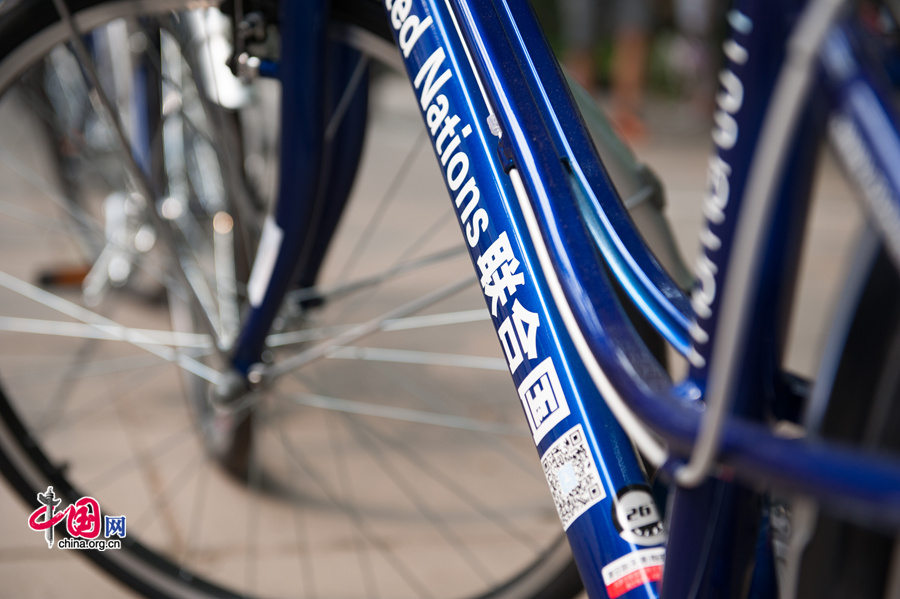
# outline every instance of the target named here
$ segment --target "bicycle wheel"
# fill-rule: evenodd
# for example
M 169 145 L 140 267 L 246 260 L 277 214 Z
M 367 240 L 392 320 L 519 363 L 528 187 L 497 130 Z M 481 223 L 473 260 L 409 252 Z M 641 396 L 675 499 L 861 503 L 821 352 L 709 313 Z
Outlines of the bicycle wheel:
M 577 590 L 577 578 L 502 359 L 476 283 L 458 285 L 425 311 L 393 318 L 380 334 L 334 348 L 326 358 L 297 369 L 227 414 L 212 410 L 206 396 L 223 363 L 218 351 L 234 336 L 234 316 L 247 304 L 245 265 L 256 238 L 258 213 L 242 199 L 241 161 L 226 152 L 234 133 L 203 84 L 197 52 L 182 28 L 192 17 L 179 11 L 197 2 L 168 0 L 160 2 L 71 2 L 82 43 L 75 42 L 50 2 L 18 3 L 0 10 L 0 190 L 2 345 L 0 352 L 0 467 L 33 511 L 48 485 L 68 504 L 87 494 L 98 499 L 103 513 L 127 516 L 123 549 L 81 552 L 142 594 L 167 596 L 565 596 Z M 354 195 L 330 248 L 315 290 L 318 307 L 306 309 L 311 288 L 294 291 L 268 340 L 268 359 L 276 361 L 341 334 L 350 325 L 377 320 L 446 282 L 473 278 L 436 170 L 431 195 L 410 164 L 429 152 L 423 137 L 397 138 L 419 120 L 405 81 L 382 78 L 370 101 L 388 112 L 371 123 L 369 137 L 387 145 L 366 155 Z M 129 45 L 104 57 L 92 37 L 123 33 Z M 372 181 L 399 156 L 405 156 L 398 176 Z M 126 141 L 104 109 L 107 102 L 118 114 Z M 397 97 L 406 97 L 411 113 L 395 107 Z M 60 118 L 77 106 L 79 119 Z M 141 93 L 137 80 L 160 95 Z

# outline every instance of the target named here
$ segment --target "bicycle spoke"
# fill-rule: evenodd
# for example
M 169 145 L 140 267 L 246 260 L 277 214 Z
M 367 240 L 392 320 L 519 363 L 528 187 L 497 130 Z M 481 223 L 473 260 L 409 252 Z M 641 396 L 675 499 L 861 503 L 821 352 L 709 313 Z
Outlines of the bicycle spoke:
M 39 430 L 45 430 L 63 418 L 68 422 L 71 418 L 64 417 L 69 398 L 73 395 L 78 387 L 77 380 L 74 375 L 83 368 L 92 353 L 97 350 L 97 344 L 94 340 L 86 339 L 72 354 L 72 359 L 65 369 L 56 386 L 54 392 L 50 395 L 42 414 L 35 420 L 35 428 Z
M 420 130 L 417 136 L 401 162 L 398 168 L 378 202 L 372 218 L 368 222 L 364 230 L 357 239 L 337 277 L 338 281 L 344 280 L 359 260 L 379 225 L 388 205 L 397 197 L 397 191 L 402 185 L 410 171 L 415 157 L 424 146 L 425 130 Z
M 94 232 L 99 238 L 103 238 L 105 234 L 102 228 L 95 219 L 80 208 L 77 202 L 54 191 L 46 181 L 44 177 L 35 172 L 30 166 L 15 158 L 11 149 L 0 146 L 0 159 L 9 166 L 12 173 L 27 182 L 40 192 L 79 226 L 84 227 Z M 21 214 L 33 214 L 35 219 L 42 224 L 46 224 L 46 215 L 41 215 L 30 209 L 4 200 L 3 205 Z
M 472 552 L 465 547 L 458 535 L 453 532 L 449 525 L 439 519 L 437 514 L 429 507 L 415 487 L 392 464 L 390 457 L 385 454 L 377 444 L 368 439 L 361 427 L 353 426 L 354 431 L 362 434 L 355 437 L 363 440 L 363 445 L 370 455 L 374 456 L 374 460 L 378 467 L 387 477 L 414 505 L 416 509 L 431 526 L 436 530 L 443 539 L 471 569 L 486 583 L 491 583 L 491 576 Z
M 344 453 L 338 446 L 332 417 L 325 417 L 325 430 L 337 477 L 336 492 L 346 498 L 345 503 L 355 505 L 358 500 L 348 473 Z M 362 591 L 376 598 L 380 596 L 376 582 L 373 568 L 368 553 L 365 548 L 365 537 L 362 533 L 353 537 L 354 551 L 363 584 Z M 361 519 L 359 514 L 355 512 L 355 517 Z
M 475 322 L 482 322 L 490 320 L 489 314 L 486 308 L 480 308 L 478 309 L 434 314 L 401 318 L 385 321 L 382 331 L 391 331 L 408 330 L 421 328 L 452 325 Z
M 378 459 L 385 454 L 377 448 L 382 445 L 401 457 L 417 471 L 420 476 L 434 481 L 451 496 L 455 497 L 490 524 L 518 542 L 525 548 L 532 550 L 537 540 L 518 528 L 505 514 L 489 508 L 477 497 L 458 484 L 455 479 L 458 473 L 449 474 L 442 472 L 441 468 L 426 464 L 422 454 L 407 448 L 403 434 L 389 435 L 377 432 L 374 428 L 363 423 L 368 417 L 382 415 L 376 413 L 354 410 L 338 410 L 352 426 L 355 433 L 353 438 L 363 441 L 367 435 L 371 440 L 365 444 L 366 450 L 363 454 L 373 458 L 379 468 L 385 468 L 384 464 L 393 461 L 390 457 Z M 395 480 L 396 487 L 404 491 L 404 496 L 416 503 L 418 509 L 431 513 L 422 502 L 413 498 L 418 494 L 407 485 Z M 500 444 L 494 434 L 485 435 L 479 430 L 475 430 L 479 435 L 479 440 L 488 442 L 492 446 Z M 300 379 L 306 386 L 317 390 L 318 385 L 311 379 L 305 377 Z M 455 538 L 452 532 L 446 531 L 442 535 L 446 540 L 450 537 Z M 531 468 L 526 470 L 531 476 L 535 471 Z M 462 559 L 470 564 L 470 555 Z M 391 477 L 400 476 L 395 469 Z M 439 529 L 443 524 L 435 524 Z
M 453 474 L 448 474 L 426 463 L 422 455 L 406 447 L 401 437 L 379 434 L 371 427 L 364 427 L 357 424 L 361 433 L 370 435 L 402 457 L 424 476 L 433 480 L 451 494 L 473 509 L 477 513 L 487 522 L 501 529 L 512 538 L 516 539 L 523 547 L 533 548 L 536 542 L 535 538 L 516 527 L 504 513 L 494 509 L 490 509 L 476 496 L 457 483 Z
M 120 325 L 91 324 L 65 321 L 0 316 L 0 332 L 21 333 L 113 341 L 122 341 L 126 343 L 200 349 L 208 350 L 212 348 L 212 342 L 209 336 L 205 334 L 137 328 Z
M 344 505 L 331 487 L 322 478 L 285 435 L 281 430 L 279 437 L 288 455 L 299 471 L 311 479 L 320 491 L 335 505 L 341 506 L 349 521 L 372 548 L 379 549 L 381 555 L 385 560 L 400 576 L 419 597 L 432 597 L 433 595 L 417 576 L 398 559 L 391 547 L 384 542 L 380 537 L 366 527 L 362 518 L 354 508 Z
M 114 481 L 118 480 L 136 466 L 143 464 L 162 457 L 181 447 L 184 443 L 192 438 L 193 425 L 188 425 L 162 438 L 148 447 L 130 456 L 111 465 L 99 473 L 90 478 L 85 484 L 93 488 L 102 488 Z
M 468 277 L 458 282 L 448 285 L 421 298 L 414 300 L 387 312 L 382 315 L 342 333 L 333 338 L 311 347 L 272 367 L 266 372 L 265 376 L 270 382 L 289 372 L 305 366 L 327 356 L 333 349 L 361 339 L 382 329 L 385 322 L 418 312 L 442 300 L 454 295 L 472 284 Z
M 203 507 L 206 501 L 207 496 L 208 480 L 210 476 L 210 469 L 203 469 L 200 474 L 194 491 L 194 495 L 188 521 L 188 528 L 184 543 L 179 560 L 179 576 L 185 577 L 190 575 L 187 569 L 192 552 L 193 542 L 199 538 L 199 533 L 202 528 L 202 523 L 204 514 Z
M 347 110 L 368 68 L 368 58 L 361 55 L 358 59 L 353 71 L 343 92 L 324 131 L 324 140 L 326 144 L 331 142 L 342 123 Z
M 257 569 L 259 534 L 259 515 L 258 506 L 252 501 L 247 500 L 246 505 L 246 537 L 248 541 L 244 555 L 245 565 L 245 586 L 249 589 L 253 589 L 255 593 L 258 589 L 257 576 Z M 249 463 L 246 483 L 252 497 L 260 492 L 261 470 L 256 455 L 256 444 L 252 436 L 248 452 Z
M 42 214 L 16 203 L 4 200 L 0 202 L 0 213 L 16 220 L 21 223 L 26 223 L 32 227 L 44 229 L 49 233 L 68 233 L 69 229 L 66 222 L 61 220 L 48 218 L 47 215 Z M 9 240 L 9 235 L 19 233 L 23 238 L 30 237 L 32 234 L 28 232 L 16 231 L 10 231 L 9 234 L 4 233 L 4 238 Z
M 183 491 L 187 487 L 185 483 L 203 458 L 203 453 L 199 453 L 183 463 L 183 464 L 167 482 L 153 480 L 149 481 L 149 486 L 156 489 L 144 511 L 135 518 L 135 527 L 141 529 L 148 529 L 161 518 L 172 535 L 176 546 L 182 545 L 183 535 L 178 534 L 178 526 L 166 509 L 176 495 Z M 151 460 L 140 460 L 144 470 L 152 470 Z
M 305 592 L 301 593 L 303 597 L 317 596 L 316 589 L 316 569 L 312 561 L 312 548 L 305 520 L 304 511 L 298 504 L 291 512 L 294 523 L 293 531 L 297 542 L 297 553 L 301 575 L 299 579 L 300 585 Z M 290 462 L 286 448 L 281 448 L 286 462 Z
M 486 370 L 503 372 L 508 370 L 506 362 L 501 358 L 420 351 L 367 347 L 342 346 L 327 354 L 329 359 L 340 359 L 374 361 L 408 364 L 415 364 Z
M 409 330 L 463 324 L 490 320 L 488 313 L 485 309 L 474 309 L 399 318 L 385 320 L 381 327 L 381 332 Z M 360 322 L 355 324 L 305 328 L 297 331 L 274 333 L 267 337 L 267 347 L 275 348 L 329 338 L 358 326 Z
M 67 429 L 87 423 L 111 405 L 110 398 L 118 396 L 109 390 L 107 394 L 88 403 L 71 412 L 64 418 L 51 422 L 44 426 L 36 426 L 35 431 L 41 433 L 48 433 L 57 430 L 64 424 Z M 123 385 L 132 385 L 143 382 L 154 374 L 152 370 L 147 369 L 138 375 L 131 375 Z M 123 403 L 132 403 L 137 395 L 131 394 Z M 158 361 L 159 366 L 165 364 Z
M 533 548 L 540 540 L 523 531 L 504 513 L 489 507 L 457 482 L 458 471 L 444 472 L 440 466 L 426 463 L 422 453 L 409 447 L 407 437 L 400 433 L 392 435 L 378 432 L 364 422 L 368 417 L 389 418 L 393 415 L 375 410 L 369 411 L 363 409 L 344 409 L 339 411 L 353 418 L 354 425 L 399 455 L 424 477 L 432 480 L 448 493 L 479 514 L 491 525 L 501 530 L 526 548 Z M 509 434 L 504 434 L 499 430 L 482 428 L 485 422 L 478 421 L 482 425 L 465 429 L 478 436 L 478 442 L 488 444 L 491 450 L 500 455 L 522 473 L 535 480 L 544 480 L 535 471 L 533 462 L 527 462 L 505 442 L 528 437 L 516 427 L 508 426 Z M 398 377 L 405 388 L 410 387 L 412 396 L 419 399 L 428 398 L 435 390 L 416 389 L 412 379 Z M 320 391 L 320 387 L 311 378 L 295 375 L 306 387 Z M 440 405 L 451 405 L 451 399 L 447 397 L 433 403 Z M 431 423 L 413 419 L 407 422 L 416 424 Z M 343 402 L 339 401 L 331 407 Z
M 322 292 L 318 291 L 314 288 L 299 289 L 288 294 L 286 301 L 296 303 L 315 298 L 325 301 L 334 301 L 363 290 L 383 284 L 401 275 L 413 272 L 418 269 L 437 264 L 445 260 L 466 254 L 464 248 L 458 247 L 453 247 L 433 253 L 415 260 L 395 264 L 377 274 L 365 277 L 349 283 L 341 284 Z
M 511 466 L 516 467 L 518 471 L 543 482 L 542 476 L 534 469 L 534 461 L 527 459 L 512 447 L 512 443 L 519 438 L 524 438 L 528 436 L 523 433 L 519 435 L 479 434 L 479 440 L 489 444 L 492 451 L 503 456 Z M 443 386 L 434 386 L 426 387 L 417 381 L 417 377 L 396 377 L 399 386 L 420 403 L 429 405 L 432 410 L 439 410 L 449 405 L 460 405 L 460 396 L 449 393 Z M 486 405 L 484 398 L 479 397 L 477 406 L 481 407 Z M 505 399 L 510 403 L 515 402 L 515 398 L 511 395 Z M 528 457 L 533 457 L 530 453 Z
M 121 333 L 130 329 L 87 309 L 42 290 L 4 272 L 0 272 L 0 286 L 56 311 L 92 326 L 106 327 L 106 332 L 116 332 Z M 166 347 L 154 345 L 139 335 L 132 340 L 119 335 L 117 338 L 142 349 L 168 362 L 173 362 L 188 371 L 215 384 L 220 380 L 220 373 L 200 362 L 181 353 L 177 353 Z
M 136 356 L 105 361 L 113 364 L 102 367 L 92 367 L 69 373 L 58 382 L 61 387 L 68 381 L 68 387 L 74 389 L 77 385 L 76 381 L 96 376 L 106 376 L 118 374 L 132 370 L 139 371 L 128 376 L 131 384 L 137 383 L 148 377 L 154 376 L 156 370 L 169 364 L 151 355 L 141 353 Z M 58 418 L 46 423 L 32 425 L 36 433 L 45 433 L 52 430 L 58 425 L 74 427 L 98 413 L 109 403 L 109 396 L 101 395 L 93 398 L 90 402 L 81 404 L 78 410 L 73 411 L 64 418 Z M 5 380 L 10 383 L 10 387 L 26 388 L 37 395 L 46 396 L 41 388 L 58 383 L 56 378 L 48 378 L 46 368 L 38 372 L 20 372 L 15 376 L 9 376 Z M 118 362 L 129 362 L 128 368 L 122 368 Z M 133 364 L 135 357 L 140 358 L 137 365 Z M 51 372 L 57 372 L 54 367 Z
M 485 422 L 458 416 L 377 404 L 310 393 L 286 395 L 277 393 L 274 395 L 284 401 L 303 406 L 353 414 L 371 416 L 397 421 L 420 424 L 485 433 L 518 437 L 526 436 L 521 427 L 498 423 Z
M 97 359 L 71 375 L 72 379 L 88 378 L 122 373 L 124 372 L 163 366 L 169 364 L 149 354 L 141 353 L 135 355 L 105 359 Z M 46 376 L 46 367 L 34 368 L 20 369 L 4 378 L 20 385 L 42 385 L 47 383 Z M 17 357 L 32 360 L 44 360 L 48 356 L 27 356 L 17 353 Z

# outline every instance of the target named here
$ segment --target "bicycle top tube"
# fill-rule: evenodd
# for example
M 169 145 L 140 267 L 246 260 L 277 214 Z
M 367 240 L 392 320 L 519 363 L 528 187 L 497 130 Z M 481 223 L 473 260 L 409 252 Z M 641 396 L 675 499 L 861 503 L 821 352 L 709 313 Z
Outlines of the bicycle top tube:
M 442 0 L 430 0 L 413 4 L 387 1 L 385 6 L 439 162 L 495 326 L 559 514 L 589 593 L 656 597 L 655 583 L 661 576 L 664 534 L 662 524 L 630 442 L 597 394 L 583 365 L 566 357 L 576 355 L 540 271 L 540 259 L 530 241 L 513 183 L 506 171 L 510 164 L 506 131 L 498 137 L 497 120 L 504 118 L 490 101 L 488 87 L 474 75 L 473 65 L 478 59 L 474 45 L 464 45 L 460 31 L 467 29 L 461 7 Z M 618 514 L 625 504 L 646 510 L 646 518 L 639 529 L 628 525 L 627 514 Z

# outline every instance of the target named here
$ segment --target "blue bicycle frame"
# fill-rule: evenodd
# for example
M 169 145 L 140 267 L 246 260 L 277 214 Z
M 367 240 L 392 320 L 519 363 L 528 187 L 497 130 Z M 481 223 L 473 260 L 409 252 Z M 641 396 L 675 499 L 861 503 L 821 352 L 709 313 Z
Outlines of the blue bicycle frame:
M 746 320 L 764 323 L 745 334 L 742 363 L 731 386 L 736 393 L 716 447 L 718 471 L 700 486 L 677 489 L 670 501 L 668 542 L 642 466 L 619 421 L 624 423 L 657 469 L 674 476 L 693 448 L 701 426 L 710 359 L 717 342 L 722 286 L 759 143 L 794 23 L 806 3 L 769 0 L 738 0 L 729 17 L 731 29 L 721 81 L 699 283 L 691 298 L 672 281 L 641 241 L 601 164 L 559 70 L 526 0 L 385 0 L 384 7 L 426 125 L 555 502 L 589 595 L 600 597 L 657 597 L 666 549 L 665 597 L 731 594 L 743 584 L 747 564 L 757 563 L 750 594 L 773 595 L 772 553 L 755 549 L 760 534 L 765 535 L 764 490 L 812 495 L 824 505 L 852 514 L 877 513 L 881 523 L 900 524 L 900 466 L 892 461 L 814 441 L 775 436 L 764 423 L 767 418 L 796 419 L 801 399 L 779 367 L 787 313 L 818 138 L 829 113 L 832 125 L 856 132 L 854 150 L 870 163 L 895 211 L 900 197 L 900 176 L 892 167 L 900 154 L 900 136 L 883 91 L 859 50 L 851 20 L 834 25 L 826 40 L 816 81 L 825 94 L 809 93 L 803 116 L 792 122 L 784 166 L 773 184 L 775 207 L 760 248 Z M 308 231 L 321 190 L 324 100 L 320 89 L 307 83 L 324 79 L 326 2 L 284 2 L 281 65 L 284 110 L 281 186 L 273 223 L 268 226 L 251 280 L 253 309 L 233 355 L 234 368 L 245 375 L 259 361 L 268 329 L 305 256 L 303 231 Z M 674 384 L 639 337 L 615 296 L 617 285 L 667 341 L 693 363 L 687 380 Z

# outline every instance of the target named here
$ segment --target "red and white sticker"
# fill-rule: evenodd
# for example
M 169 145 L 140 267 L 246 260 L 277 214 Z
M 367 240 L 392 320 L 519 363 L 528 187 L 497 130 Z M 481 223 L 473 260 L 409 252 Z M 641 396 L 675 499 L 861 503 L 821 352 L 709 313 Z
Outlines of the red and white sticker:
M 650 582 L 657 582 L 661 580 L 663 566 L 665 555 L 665 549 L 661 547 L 656 547 L 634 551 L 613 561 L 602 568 L 602 575 L 609 599 L 615 599 L 631 590 Z

